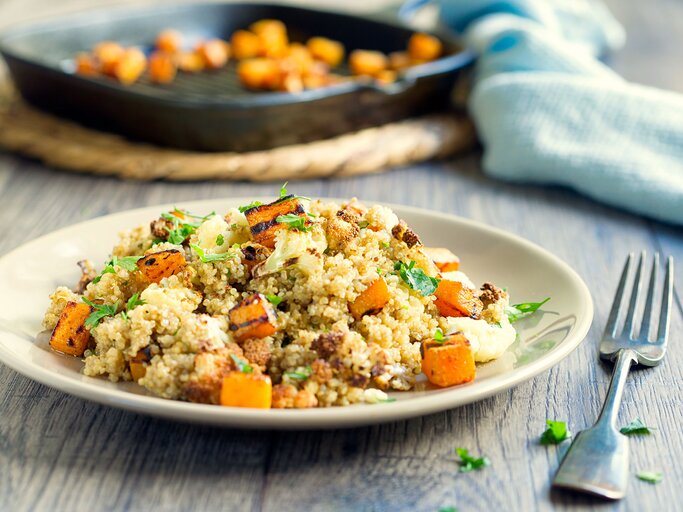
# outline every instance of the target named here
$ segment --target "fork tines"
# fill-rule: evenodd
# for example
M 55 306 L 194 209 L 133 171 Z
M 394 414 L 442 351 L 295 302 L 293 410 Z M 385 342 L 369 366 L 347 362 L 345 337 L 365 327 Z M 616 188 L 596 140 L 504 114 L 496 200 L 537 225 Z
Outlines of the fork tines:
M 623 311 L 622 303 L 627 282 L 634 257 L 633 253 L 629 254 L 625 264 L 606 326 L 604 337 L 613 339 L 620 338 L 627 338 L 634 341 L 654 343 L 664 345 L 668 337 L 669 325 L 673 292 L 673 258 L 669 256 L 666 263 L 666 273 L 663 287 L 657 335 L 654 339 L 650 338 L 651 326 L 654 314 L 655 291 L 659 270 L 659 253 L 655 253 L 640 328 L 636 337 L 636 313 L 638 309 L 643 282 L 645 278 L 643 274 L 643 267 L 647 252 L 643 251 L 640 256 L 634 279 L 623 330 L 618 331 Z

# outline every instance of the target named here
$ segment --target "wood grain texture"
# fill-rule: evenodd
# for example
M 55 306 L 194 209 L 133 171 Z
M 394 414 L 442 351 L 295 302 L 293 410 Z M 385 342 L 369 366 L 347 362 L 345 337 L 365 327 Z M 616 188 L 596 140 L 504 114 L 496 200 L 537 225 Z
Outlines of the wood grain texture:
M 585 343 L 560 364 L 526 384 L 478 403 L 422 418 L 373 427 L 325 432 L 286 433 L 204 428 L 145 417 L 93 404 L 49 389 L 0 366 L 0 511 L 46 510 L 97 511 L 121 510 L 354 511 L 436 511 L 443 506 L 457 506 L 461 512 L 486 510 L 537 511 L 555 510 L 582 511 L 679 510 L 682 496 L 683 350 L 678 346 L 683 329 L 681 293 L 677 289 L 671 349 L 662 367 L 631 373 L 619 419 L 625 424 L 637 416 L 659 429 L 651 436 L 631 440 L 631 471 L 663 469 L 665 480 L 655 487 L 632 478 L 627 498 L 616 504 L 549 492 L 549 483 L 564 447 L 541 447 L 536 443 L 546 418 L 567 419 L 575 432 L 594 421 L 608 385 L 609 369 L 597 363 L 596 348 L 626 252 L 657 249 L 678 258 L 677 281 L 683 284 L 683 234 L 681 230 L 603 206 L 565 189 L 504 184 L 483 176 L 476 153 L 453 161 L 421 165 L 385 174 L 335 181 L 297 182 L 296 193 L 312 196 L 353 196 L 432 208 L 479 220 L 532 240 L 567 261 L 586 280 L 595 301 L 595 322 Z M 133 207 L 195 199 L 269 194 L 277 186 L 235 183 L 140 184 L 107 178 L 78 176 L 46 169 L 36 163 L 0 153 L 0 254 L 42 234 L 76 222 Z M 650 84 L 677 86 L 672 68 L 681 69 L 671 57 L 683 42 L 683 33 L 670 16 L 637 16 L 645 8 L 634 0 L 611 1 L 619 18 L 651 34 L 652 46 L 630 49 L 636 56 L 622 55 L 617 62 L 620 71 L 635 76 L 641 59 L 660 59 Z M 493 466 L 476 473 L 458 474 L 453 448 L 460 445 L 490 458 Z M 7 4 L 13 16 L 45 1 L 9 1 L 0 5 L 0 19 Z M 656 4 L 673 12 L 681 7 L 670 0 L 657 0 Z M 668 33 L 666 40 L 655 33 Z

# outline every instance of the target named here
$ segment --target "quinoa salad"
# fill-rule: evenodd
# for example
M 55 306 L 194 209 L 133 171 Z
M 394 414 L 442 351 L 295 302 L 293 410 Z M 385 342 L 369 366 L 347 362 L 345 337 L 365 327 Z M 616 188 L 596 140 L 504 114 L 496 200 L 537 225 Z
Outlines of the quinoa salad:
M 411 228 L 384 205 L 366 206 L 354 199 L 340 204 L 290 195 L 283 185 L 279 198 L 268 204 L 257 202 L 202 216 L 177 208 L 121 234 L 108 262 L 98 270 L 88 259 L 78 262 L 83 274 L 74 288 L 60 287 L 54 291 L 42 325 L 51 332 L 50 345 L 54 351 L 84 359 L 84 375 L 108 377 L 111 381 L 134 381 L 154 395 L 169 399 L 216 405 L 267 408 L 307 408 L 393 401 L 386 392 L 412 390 L 418 381 L 428 380 L 430 386 L 446 387 L 468 383 L 476 377 L 476 364 L 498 358 L 517 338 L 512 322 L 535 311 L 544 302 L 510 305 L 507 291 L 487 282 L 477 286 L 460 270 L 459 258 L 448 249 L 425 247 Z

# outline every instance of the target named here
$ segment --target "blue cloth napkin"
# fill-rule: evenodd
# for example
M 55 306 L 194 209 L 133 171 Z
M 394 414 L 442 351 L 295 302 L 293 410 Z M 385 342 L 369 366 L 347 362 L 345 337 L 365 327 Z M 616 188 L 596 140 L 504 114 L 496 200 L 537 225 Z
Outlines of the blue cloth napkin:
M 565 185 L 603 202 L 670 223 L 683 224 L 683 96 L 627 82 L 598 60 L 598 56 L 623 45 L 624 31 L 600 2 L 586 0 L 440 0 L 442 20 L 463 34 L 466 42 L 478 55 L 475 85 L 469 101 L 469 108 L 485 149 L 483 169 L 492 176 L 511 181 Z

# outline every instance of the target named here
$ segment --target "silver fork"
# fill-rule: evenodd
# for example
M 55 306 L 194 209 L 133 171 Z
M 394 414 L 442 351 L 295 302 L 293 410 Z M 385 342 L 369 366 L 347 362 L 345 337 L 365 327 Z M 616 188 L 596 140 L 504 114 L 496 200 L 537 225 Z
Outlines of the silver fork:
M 643 251 L 637 268 L 623 329 L 618 330 L 623 313 L 622 300 L 634 254 L 629 254 L 622 274 L 599 349 L 600 358 L 614 362 L 613 374 L 601 413 L 594 426 L 577 434 L 561 463 L 553 482 L 556 487 L 584 492 L 612 499 L 620 499 L 625 495 L 628 479 L 628 465 L 629 461 L 628 438 L 617 430 L 616 421 L 626 379 L 632 363 L 650 367 L 658 365 L 664 357 L 668 337 L 673 289 L 673 258 L 668 258 L 660 313 L 658 321 L 658 332 L 654 340 L 649 336 L 653 315 L 654 295 L 659 266 L 659 254 L 655 254 L 640 330 L 636 337 L 636 313 L 643 281 L 643 265 L 646 255 Z

